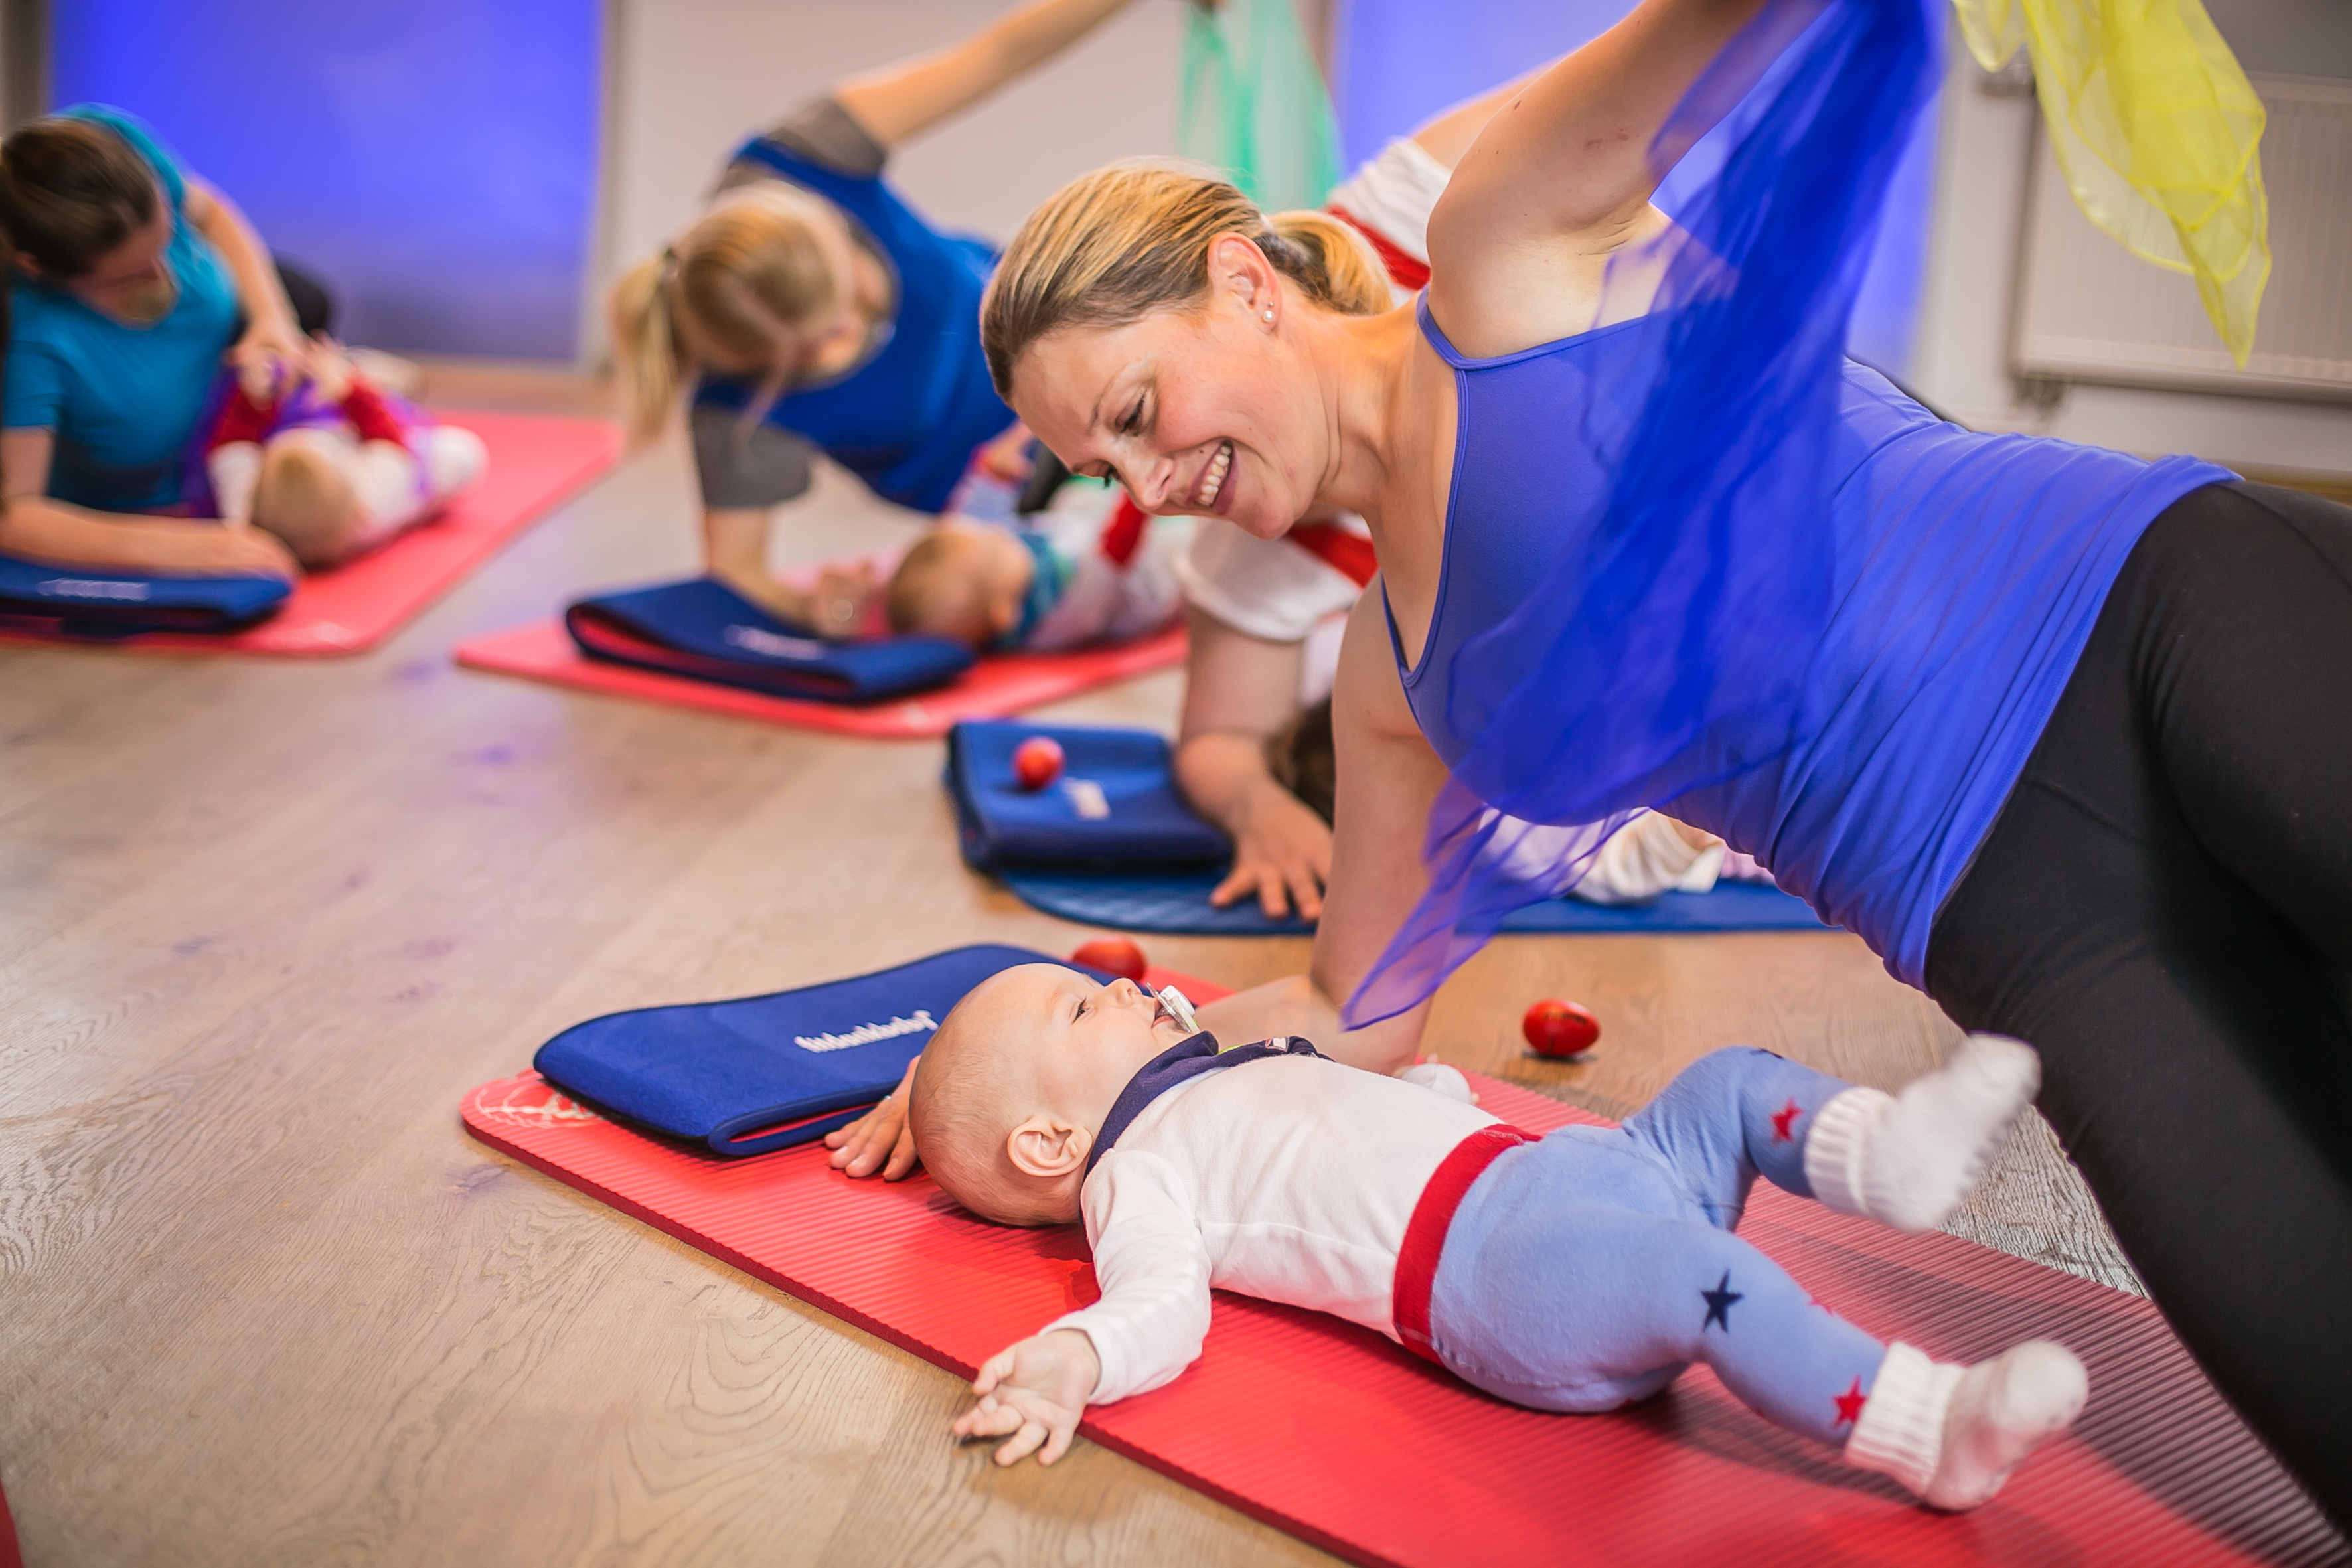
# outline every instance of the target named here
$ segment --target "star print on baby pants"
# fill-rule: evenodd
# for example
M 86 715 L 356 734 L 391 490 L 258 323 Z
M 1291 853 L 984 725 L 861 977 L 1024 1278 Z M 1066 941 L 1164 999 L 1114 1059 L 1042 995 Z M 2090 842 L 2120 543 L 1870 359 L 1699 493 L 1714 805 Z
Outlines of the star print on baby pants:
M 1850 1086 L 1757 1048 L 1717 1050 L 1685 1071 L 1652 1104 L 1614 1130 L 1571 1125 L 1500 1154 L 1466 1192 L 1447 1231 L 1430 1298 L 1431 1338 L 1442 1362 L 1472 1384 L 1521 1405 L 1568 1412 L 1602 1412 L 1656 1393 L 1695 1362 L 1706 1363 L 1736 1396 L 1772 1422 L 1838 1447 L 1851 1435 L 1885 1355 L 1881 1342 L 1818 1305 L 1779 1265 L 1733 1234 L 1757 1174 L 1800 1196 L 1812 1197 L 1802 1158 L 1815 1111 Z

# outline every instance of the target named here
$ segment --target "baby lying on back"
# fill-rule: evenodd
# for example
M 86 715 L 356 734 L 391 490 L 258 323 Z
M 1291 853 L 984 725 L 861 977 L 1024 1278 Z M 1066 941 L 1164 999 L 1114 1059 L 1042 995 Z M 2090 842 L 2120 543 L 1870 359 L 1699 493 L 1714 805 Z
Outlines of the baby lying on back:
M 886 607 L 893 632 L 951 637 L 980 651 L 1052 652 L 1137 640 L 1171 626 L 1181 614 L 1181 588 L 1174 567 L 1185 542 L 1183 528 L 1155 523 L 1122 494 L 1107 514 L 1092 516 L 1087 510 L 1045 511 L 1007 526 L 952 519 L 938 525 L 910 549 L 893 573 L 887 588 Z
M 226 389 L 215 418 L 202 440 L 203 484 L 209 487 L 217 516 L 232 526 L 251 526 L 277 535 L 307 571 L 332 567 L 380 545 L 435 514 L 483 475 L 488 455 L 478 436 L 461 427 L 440 425 L 413 405 L 377 389 L 333 345 L 321 342 L 315 349 L 315 374 L 306 379 L 287 366 L 257 366 Z
M 1332 1313 L 1387 1334 L 1492 1394 L 1542 1410 L 1603 1412 L 1657 1393 L 1696 1361 L 1764 1418 L 1840 1449 L 1848 1464 L 1889 1475 L 1932 1507 L 1969 1509 L 1993 1496 L 2020 1460 L 2074 1421 L 2088 1392 L 2081 1363 L 2059 1345 L 2030 1341 L 1974 1367 L 1937 1362 L 1906 1343 L 1883 1343 L 1817 1305 L 1778 1264 L 1734 1235 L 1753 1178 L 1907 1231 L 1933 1229 L 1957 1206 L 2038 1082 L 2038 1058 L 2018 1042 L 1972 1036 L 1944 1067 L 1891 1098 L 1746 1047 L 1703 1057 L 1622 1128 L 1566 1127 L 1538 1140 L 1444 1091 L 1335 1064 L 1297 1037 L 1225 1049 L 1175 1001 L 1050 963 L 1009 969 L 973 989 L 922 1052 L 909 1100 L 915 1135 L 934 1178 L 974 1214 L 1013 1226 L 1085 1222 L 1102 1296 L 983 1364 L 958 1436 L 1004 1437 L 998 1461 L 1059 1458 L 1089 1403 L 1108 1403 L 1170 1383 L 1201 1352 L 1214 1287 Z

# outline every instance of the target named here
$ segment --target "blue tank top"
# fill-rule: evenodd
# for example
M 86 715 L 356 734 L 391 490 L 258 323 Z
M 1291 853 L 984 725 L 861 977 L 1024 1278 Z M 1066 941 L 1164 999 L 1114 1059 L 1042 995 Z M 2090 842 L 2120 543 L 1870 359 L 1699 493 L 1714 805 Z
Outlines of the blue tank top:
M 755 163 L 836 204 L 891 268 L 898 300 L 887 341 L 866 362 L 835 381 L 794 390 L 773 405 L 768 420 L 816 444 L 886 499 L 927 513 L 943 510 L 976 447 L 1009 428 L 1015 416 L 993 391 L 979 336 L 980 300 L 997 258 L 994 249 L 976 238 L 939 234 L 878 178 L 850 174 L 800 157 L 763 137 L 743 144 L 733 161 Z M 740 411 L 756 389 L 740 381 L 707 376 L 697 390 L 696 404 Z
M 2067 682 L 2116 575 L 2149 521 L 2182 494 L 2236 476 L 2192 458 L 2149 461 L 2056 440 L 1973 433 L 1940 420 L 1868 368 L 1847 361 L 1834 409 L 1827 518 L 1790 521 L 1831 531 L 1831 611 L 1818 644 L 1785 649 L 1801 696 L 1793 746 L 1762 764 L 1702 758 L 1697 775 L 1721 778 L 1667 800 L 1622 801 L 1667 810 L 1755 857 L 1828 921 L 1861 934 L 1899 979 L 1921 986 L 1932 921 L 2003 804 Z M 1475 731 L 1443 700 L 1465 640 L 1502 625 L 1560 563 L 1557 538 L 1607 504 L 1610 481 L 1598 453 L 1617 449 L 1659 374 L 1667 318 L 1656 313 L 1496 359 L 1461 356 L 1431 320 L 1424 300 L 1419 317 L 1428 342 L 1456 372 L 1457 445 L 1437 593 L 1420 662 L 1408 668 L 1396 645 L 1405 693 L 1423 733 L 1449 766 L 1459 766 Z M 1538 618 L 1486 656 L 1507 664 L 1549 631 Z

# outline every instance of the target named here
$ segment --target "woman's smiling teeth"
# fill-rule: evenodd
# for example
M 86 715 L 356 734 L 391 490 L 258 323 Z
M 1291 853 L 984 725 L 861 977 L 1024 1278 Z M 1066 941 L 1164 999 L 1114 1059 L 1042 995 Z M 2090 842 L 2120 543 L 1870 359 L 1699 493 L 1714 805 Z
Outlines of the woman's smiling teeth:
M 1234 451 L 1232 441 L 1222 442 L 1215 455 L 1204 469 L 1192 498 L 1193 506 L 1204 509 L 1213 507 L 1233 463 Z

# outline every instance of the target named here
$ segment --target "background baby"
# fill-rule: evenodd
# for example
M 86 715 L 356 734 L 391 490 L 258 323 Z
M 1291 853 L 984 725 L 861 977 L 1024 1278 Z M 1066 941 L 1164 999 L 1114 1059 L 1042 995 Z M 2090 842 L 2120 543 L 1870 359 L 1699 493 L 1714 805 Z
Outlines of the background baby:
M 1180 618 L 1183 600 L 1175 565 L 1190 538 L 1186 519 L 1151 520 L 1121 493 L 1106 510 L 1101 494 L 1070 485 L 1056 508 L 1004 524 L 950 518 L 918 541 L 895 569 L 885 591 L 887 618 L 894 633 L 951 637 L 980 651 L 1053 651 L 1132 641 L 1160 631 Z
M 436 423 L 415 406 L 376 389 L 332 343 L 315 344 L 308 369 L 273 361 L 254 363 L 228 393 L 204 445 L 204 470 L 219 516 L 232 526 L 255 526 L 281 539 L 306 570 L 339 565 L 437 513 L 451 498 L 478 480 L 486 468 L 487 450 L 472 431 Z

